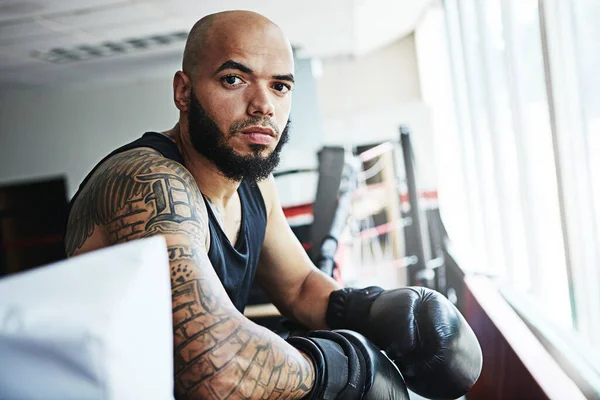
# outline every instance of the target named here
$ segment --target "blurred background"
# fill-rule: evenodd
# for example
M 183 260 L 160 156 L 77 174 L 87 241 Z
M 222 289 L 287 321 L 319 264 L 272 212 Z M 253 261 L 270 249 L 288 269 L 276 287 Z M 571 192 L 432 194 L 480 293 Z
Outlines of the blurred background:
M 297 81 L 293 96 L 293 130 L 275 177 L 288 220 L 317 265 L 323 261 L 324 238 L 337 220 L 333 262 L 328 271 L 344 284 L 356 286 L 375 284 L 386 287 L 421 285 L 434 287 L 456 303 L 479 336 L 484 352 L 484 372 L 469 398 L 494 399 L 523 398 L 600 399 L 600 207 L 600 43 L 600 0 L 305 0 L 301 1 L 87 0 L 0 0 L 0 277 L 64 259 L 62 233 L 67 203 L 91 168 L 109 152 L 146 132 L 170 129 L 179 118 L 172 96 L 172 77 L 180 67 L 187 32 L 202 15 L 229 9 L 257 10 L 281 26 L 290 39 L 295 52 Z M 249 307 L 249 316 L 268 325 L 276 313 Z M 257 292 L 253 307 L 269 303 Z

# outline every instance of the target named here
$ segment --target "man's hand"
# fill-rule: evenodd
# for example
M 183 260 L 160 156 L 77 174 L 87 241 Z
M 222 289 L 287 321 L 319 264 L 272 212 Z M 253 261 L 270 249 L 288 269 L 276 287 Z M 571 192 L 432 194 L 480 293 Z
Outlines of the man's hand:
M 384 350 L 400 369 L 409 389 L 427 398 L 453 399 L 464 395 L 474 384 L 478 378 L 482 367 L 482 352 L 474 332 L 454 305 L 440 293 L 421 287 L 396 289 L 386 291 L 376 286 L 363 289 L 343 289 L 332 293 L 327 312 L 327 323 L 332 328 L 345 328 L 355 330 L 365 335 Z

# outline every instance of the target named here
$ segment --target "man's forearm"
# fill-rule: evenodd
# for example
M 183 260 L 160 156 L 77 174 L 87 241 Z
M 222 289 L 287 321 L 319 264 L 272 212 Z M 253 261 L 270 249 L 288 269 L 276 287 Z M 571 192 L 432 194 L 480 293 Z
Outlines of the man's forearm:
M 219 339 L 219 332 L 212 332 L 215 337 L 213 346 L 206 349 L 200 358 L 188 363 L 189 357 L 194 355 L 192 342 L 182 342 L 176 347 L 176 385 L 181 398 L 190 399 L 227 399 L 233 394 L 245 399 L 299 399 L 309 393 L 315 379 L 313 366 L 302 354 L 271 332 L 248 321 L 235 318 L 225 322 L 221 328 L 223 333 Z
M 223 301 L 222 287 L 209 278 L 188 276 L 189 264 L 200 261 L 192 249 L 171 247 L 172 287 L 175 363 L 175 386 L 178 399 L 225 399 L 234 394 L 245 399 L 299 399 L 309 393 L 314 383 L 314 368 L 306 357 L 275 334 L 243 317 L 229 302 Z

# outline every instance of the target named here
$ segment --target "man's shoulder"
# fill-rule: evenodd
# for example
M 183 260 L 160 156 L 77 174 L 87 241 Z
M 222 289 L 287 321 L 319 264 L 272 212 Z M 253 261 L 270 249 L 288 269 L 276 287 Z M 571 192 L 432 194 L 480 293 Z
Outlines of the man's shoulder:
M 266 210 L 268 216 L 270 212 L 273 206 L 277 205 L 278 201 L 278 196 L 274 178 L 272 174 L 267 178 L 260 181 L 257 184 L 262 195 Z
M 124 150 L 110 155 L 99 164 L 97 170 L 101 170 L 106 169 L 124 166 L 133 166 L 148 163 L 159 163 L 169 160 L 158 151 L 149 147 L 138 147 L 135 148 Z M 137 170 L 133 170 L 130 172 L 134 172 Z
M 189 180 L 193 180 L 189 171 L 180 163 L 165 156 L 155 149 L 147 147 L 140 147 L 123 151 L 112 155 L 107 158 L 99 165 L 90 178 L 95 184 L 118 177 L 135 179 L 140 177 L 140 175 L 163 173 L 170 174 Z

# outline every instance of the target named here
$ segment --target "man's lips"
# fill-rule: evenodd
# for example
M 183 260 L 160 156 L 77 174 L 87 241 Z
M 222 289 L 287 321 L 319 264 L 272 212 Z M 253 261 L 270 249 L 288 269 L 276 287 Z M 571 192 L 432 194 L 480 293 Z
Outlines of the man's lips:
M 266 145 L 271 143 L 275 138 L 275 132 L 273 129 L 260 126 L 251 126 L 240 131 L 240 132 L 247 141 L 254 144 L 261 144 Z
M 251 126 L 240 131 L 240 133 L 245 134 L 255 134 L 266 135 L 270 136 L 274 138 L 276 136 L 274 131 L 273 129 L 259 126 Z
M 247 141 L 254 144 L 269 145 L 275 138 L 275 133 L 273 129 L 257 126 L 254 126 L 243 129 L 240 132 Z

